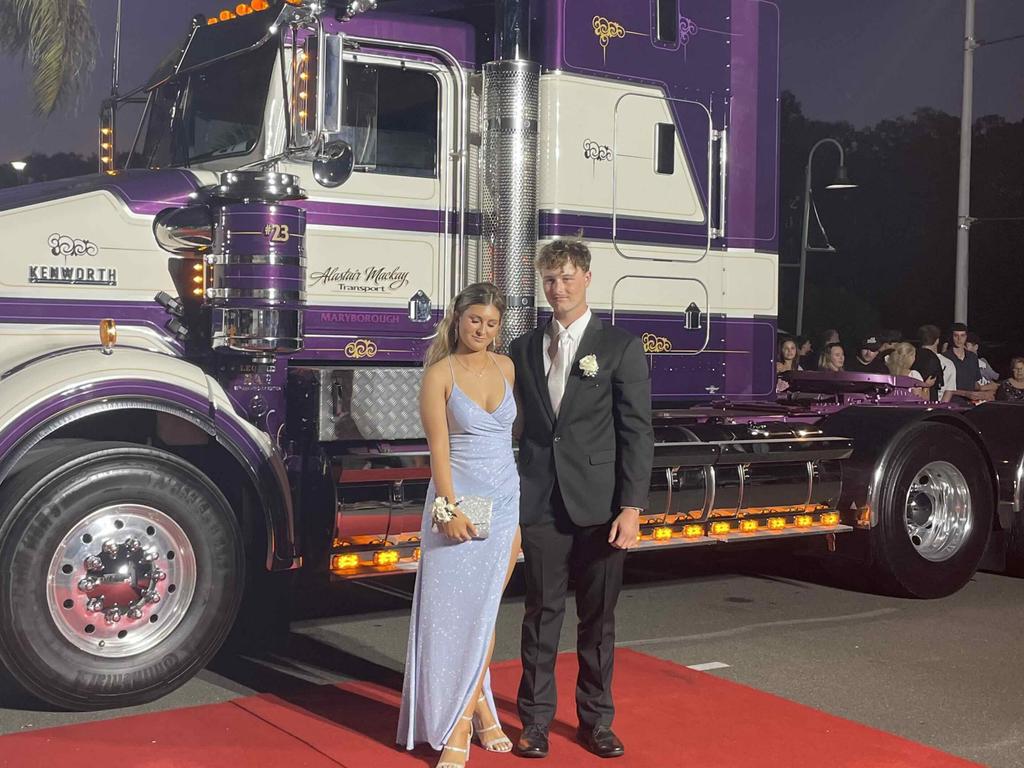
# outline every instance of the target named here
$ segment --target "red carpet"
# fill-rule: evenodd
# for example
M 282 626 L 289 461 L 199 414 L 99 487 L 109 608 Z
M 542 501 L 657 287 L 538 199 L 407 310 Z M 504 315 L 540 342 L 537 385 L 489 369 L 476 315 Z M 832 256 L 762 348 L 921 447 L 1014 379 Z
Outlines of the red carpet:
M 965 768 L 975 763 L 740 685 L 629 650 L 618 650 L 615 679 L 617 715 L 614 727 L 627 745 L 627 756 L 609 762 L 590 755 L 574 742 L 575 719 L 573 701 L 575 657 L 564 653 L 559 662 L 560 715 L 553 727 L 549 759 L 530 764 L 514 756 L 491 754 L 474 747 L 470 765 L 474 768 L 529 766 L 539 768 L 692 766 L 700 768 Z M 363 682 L 336 686 L 313 686 L 287 698 L 266 694 L 217 704 L 62 727 L 0 737 L 0 767 L 17 768 L 50 765 L 97 765 L 113 760 L 139 768 L 263 768 L 317 768 L 340 765 L 349 768 L 433 767 L 437 756 L 428 747 L 408 754 L 393 746 L 399 693 Z M 514 715 L 514 697 L 519 675 L 518 663 L 505 662 L 492 668 L 496 699 L 513 737 L 520 727 Z

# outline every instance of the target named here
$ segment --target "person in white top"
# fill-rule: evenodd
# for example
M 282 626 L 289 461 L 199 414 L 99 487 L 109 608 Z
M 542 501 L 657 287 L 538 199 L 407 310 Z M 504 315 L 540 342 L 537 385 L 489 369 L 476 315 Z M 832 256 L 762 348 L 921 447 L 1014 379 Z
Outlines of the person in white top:
M 912 368 L 916 358 L 916 351 L 913 345 L 907 342 L 898 342 L 885 358 L 886 365 L 891 375 L 913 378 L 920 382 L 924 383 L 921 373 Z M 927 400 L 929 396 L 928 388 L 923 386 L 915 388 L 917 394 L 923 399 Z

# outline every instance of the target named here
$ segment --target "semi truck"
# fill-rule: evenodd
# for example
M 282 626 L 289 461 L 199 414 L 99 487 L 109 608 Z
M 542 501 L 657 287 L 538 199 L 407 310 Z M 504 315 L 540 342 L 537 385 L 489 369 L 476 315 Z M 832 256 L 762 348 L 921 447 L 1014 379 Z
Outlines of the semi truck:
M 138 704 L 164 695 L 199 671 L 225 641 L 241 605 L 269 622 L 297 572 L 305 579 L 365 579 L 415 571 L 430 461 L 416 407 L 422 357 L 450 300 L 466 284 L 489 279 L 507 296 L 503 343 L 547 320 L 532 262 L 539 247 L 555 239 L 583 237 L 593 252 L 592 310 L 641 338 L 651 374 L 656 448 L 651 490 L 634 556 L 673 547 L 733 548 L 747 542 L 807 542 L 826 556 L 852 562 L 880 589 L 909 597 L 938 598 L 962 588 L 978 567 L 1021 568 L 1024 410 L 1004 402 L 965 407 L 921 401 L 910 378 L 865 374 L 791 373 L 785 393 L 776 394 L 778 287 L 779 12 L 766 0 L 274 0 L 252 0 L 194 19 L 182 43 L 141 87 L 105 101 L 100 115 L 98 174 L 0 191 L 0 674 L 5 684 L 54 707 L 85 710 Z M 124 118 L 130 103 L 143 108 L 137 127 Z

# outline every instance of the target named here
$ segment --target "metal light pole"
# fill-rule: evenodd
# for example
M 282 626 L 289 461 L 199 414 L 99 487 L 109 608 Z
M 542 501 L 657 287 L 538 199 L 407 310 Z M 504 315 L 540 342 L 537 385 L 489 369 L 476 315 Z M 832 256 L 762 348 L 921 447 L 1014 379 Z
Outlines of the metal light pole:
M 828 137 L 817 141 L 810 150 L 805 172 L 804 204 L 801 243 L 801 250 L 796 327 L 796 335 L 802 334 L 804 306 L 806 264 L 808 252 L 836 252 L 830 244 L 826 247 L 809 247 L 808 243 L 810 211 L 811 207 L 811 186 L 813 157 L 816 151 L 822 144 L 829 143 L 834 145 L 839 151 L 840 164 L 835 181 L 827 186 L 826 189 L 835 189 L 852 188 L 857 185 L 850 182 L 846 172 L 844 151 L 842 146 L 836 139 Z
M 969 244 L 970 229 L 972 222 L 970 215 L 970 180 L 972 137 L 973 73 L 974 53 L 978 45 L 974 37 L 975 21 L 975 0 L 965 0 L 965 11 L 963 84 L 960 141 L 959 187 L 958 194 L 958 221 L 955 272 L 955 294 L 954 321 L 966 323 L 968 318 Z

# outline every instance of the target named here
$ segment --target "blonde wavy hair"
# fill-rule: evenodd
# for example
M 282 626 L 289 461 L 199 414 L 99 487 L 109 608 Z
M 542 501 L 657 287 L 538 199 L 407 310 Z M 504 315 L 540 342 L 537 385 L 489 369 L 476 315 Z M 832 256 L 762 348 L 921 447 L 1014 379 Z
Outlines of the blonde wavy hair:
M 900 342 L 891 350 L 885 360 L 886 365 L 891 375 L 895 375 L 908 376 L 911 369 L 916 358 L 916 350 L 913 345 L 907 342 Z
M 505 300 L 498 288 L 490 282 L 479 282 L 467 286 L 454 298 L 438 326 L 435 338 L 427 350 L 424 360 L 424 366 L 428 367 L 454 353 L 458 345 L 458 326 L 461 315 L 470 307 L 475 305 L 494 306 L 498 310 L 500 319 L 503 319 L 506 306 Z

